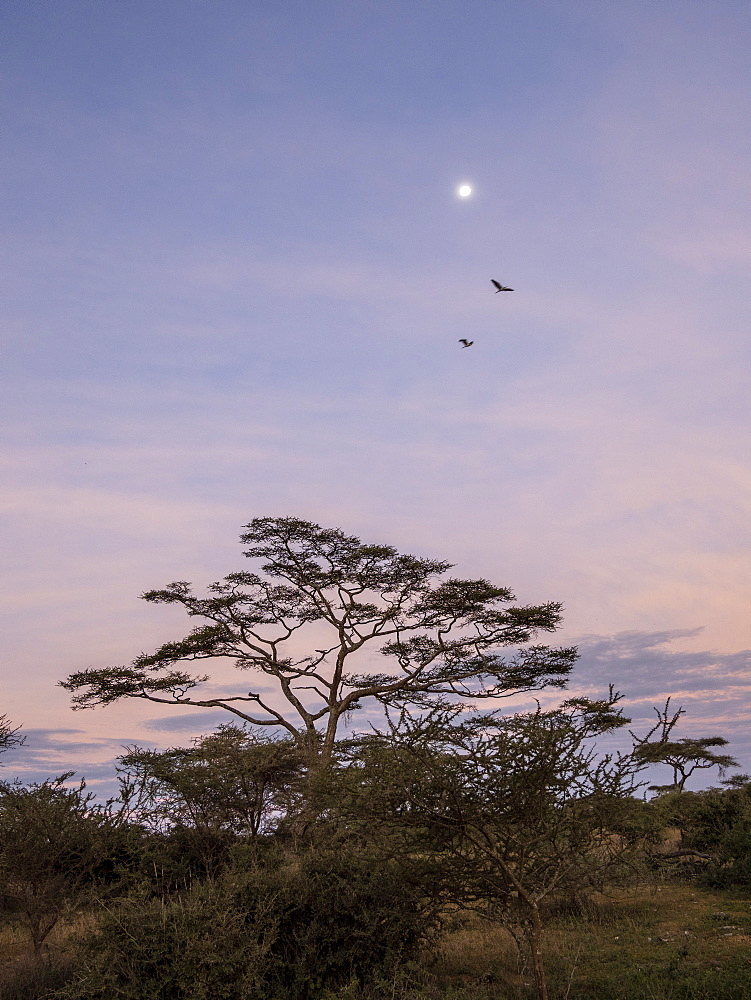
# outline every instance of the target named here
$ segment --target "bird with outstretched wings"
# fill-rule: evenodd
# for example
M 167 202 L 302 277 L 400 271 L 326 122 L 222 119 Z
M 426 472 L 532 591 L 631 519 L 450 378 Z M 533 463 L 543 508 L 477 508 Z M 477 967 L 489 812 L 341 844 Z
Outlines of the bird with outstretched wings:
M 496 293 L 501 292 L 512 292 L 513 290 L 512 288 L 504 286 L 499 282 L 494 279 L 490 279 L 492 283 L 496 289 Z
M 473 345 L 474 341 L 470 341 L 464 338 L 459 339 L 459 341 L 462 345 L 463 348 L 467 348 Z

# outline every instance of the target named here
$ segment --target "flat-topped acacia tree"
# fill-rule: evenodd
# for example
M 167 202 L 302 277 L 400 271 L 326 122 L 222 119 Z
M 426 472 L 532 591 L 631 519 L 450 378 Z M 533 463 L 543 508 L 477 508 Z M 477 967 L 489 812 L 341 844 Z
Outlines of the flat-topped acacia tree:
M 186 581 L 142 594 L 150 603 L 182 605 L 189 616 L 205 620 L 185 638 L 164 644 L 153 653 L 140 655 L 129 665 L 74 672 L 60 685 L 74 693 L 73 706 L 78 709 L 110 704 L 122 698 L 138 698 L 161 704 L 223 709 L 253 726 L 280 727 L 321 760 L 330 758 L 341 719 L 368 700 L 428 707 L 446 699 L 493 699 L 550 686 L 563 687 L 576 658 L 576 649 L 530 644 L 539 632 L 553 632 L 561 621 L 561 605 L 551 602 L 536 606 L 517 606 L 512 591 L 483 580 L 440 579 L 453 567 L 446 562 L 400 554 L 391 546 L 367 544 L 338 530 L 295 518 L 255 518 L 240 539 L 248 547 L 243 555 L 262 561 L 261 572 L 237 572 L 210 586 L 208 597 L 195 597 Z M 262 675 L 260 689 L 225 697 L 202 697 L 194 693 L 210 676 L 190 674 L 180 667 L 185 661 L 234 657 L 236 668 Z M 355 661 L 367 646 L 377 647 L 384 659 L 384 672 L 356 672 Z M 317 647 L 298 655 L 306 628 Z M 499 647 L 519 646 L 511 657 L 502 656 Z M 274 695 L 267 694 L 269 680 L 273 681 Z

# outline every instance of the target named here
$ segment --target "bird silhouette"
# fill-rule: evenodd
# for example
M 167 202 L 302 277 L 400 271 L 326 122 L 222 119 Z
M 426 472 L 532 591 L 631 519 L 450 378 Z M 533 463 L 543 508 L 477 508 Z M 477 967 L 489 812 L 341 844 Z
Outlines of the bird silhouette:
M 473 345 L 474 341 L 470 341 L 464 338 L 462 338 L 458 341 L 463 345 L 463 348 L 467 348 Z
M 504 286 L 500 283 L 494 279 L 491 279 L 492 284 L 496 287 L 496 293 L 501 292 L 510 292 L 514 290 L 509 287 Z

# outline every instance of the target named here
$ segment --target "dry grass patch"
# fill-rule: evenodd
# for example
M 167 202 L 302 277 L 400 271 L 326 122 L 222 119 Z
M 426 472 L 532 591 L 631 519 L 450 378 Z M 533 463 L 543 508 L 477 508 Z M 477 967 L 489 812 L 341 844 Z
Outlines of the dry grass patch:
M 14 963 L 31 950 L 31 943 L 28 933 L 18 925 L 7 924 L 0 926 L 0 969 Z
M 40 956 L 35 956 L 28 931 L 19 922 L 10 922 L 0 925 L 0 1000 L 43 1000 L 66 982 L 74 965 L 72 945 L 81 935 L 96 925 L 100 918 L 99 913 L 93 910 L 91 913 L 79 913 L 61 919 L 47 938 Z
M 489 923 L 478 917 L 471 916 L 454 921 L 454 928 L 443 937 L 435 963 L 430 970 L 440 982 L 470 985 L 474 984 L 511 983 L 522 985 L 522 979 L 518 951 L 510 933 L 503 928 Z

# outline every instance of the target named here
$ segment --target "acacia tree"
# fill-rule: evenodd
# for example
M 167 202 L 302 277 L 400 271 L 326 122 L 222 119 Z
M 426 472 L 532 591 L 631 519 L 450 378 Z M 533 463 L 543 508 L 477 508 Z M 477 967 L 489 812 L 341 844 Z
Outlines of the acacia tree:
M 665 764 L 673 769 L 673 781 L 670 785 L 652 785 L 649 789 L 659 794 L 676 791 L 683 792 L 688 779 L 695 771 L 717 767 L 721 776 L 728 768 L 737 766 L 738 762 L 732 755 L 717 753 L 716 749 L 725 747 L 729 744 L 726 739 L 718 736 L 710 737 L 673 739 L 671 734 L 685 711 L 681 706 L 671 714 L 669 697 L 663 709 L 654 708 L 658 721 L 644 737 L 640 738 L 631 733 L 635 743 L 634 753 L 636 758 L 645 764 Z
M 611 690 L 606 700 L 571 699 L 555 710 L 523 713 L 508 717 L 480 714 L 464 718 L 457 706 L 446 706 L 414 719 L 404 712 L 391 730 L 350 741 L 348 753 L 342 752 L 336 781 L 330 783 L 330 793 L 350 828 L 370 836 L 387 835 L 390 851 L 435 860 L 444 897 L 506 927 L 512 933 L 525 966 L 531 971 L 539 1000 L 547 1000 L 548 993 L 541 949 L 547 907 L 552 901 L 571 898 L 630 872 L 639 853 L 639 839 L 618 833 L 620 805 L 638 786 L 643 765 L 630 754 L 602 754 L 596 746 L 597 738 L 628 723 L 616 706 L 621 696 Z
M 188 582 L 176 582 L 141 596 L 153 604 L 180 604 L 190 617 L 205 620 L 186 637 L 139 655 L 131 665 L 85 670 L 71 674 L 61 685 L 74 693 L 74 709 L 110 704 L 123 698 L 138 698 L 161 704 L 223 709 L 253 726 L 281 727 L 321 761 L 330 759 L 342 718 L 368 700 L 428 706 L 440 698 L 490 699 L 549 686 L 563 686 L 576 658 L 576 649 L 529 644 L 539 632 L 553 632 L 561 621 L 561 605 L 551 602 L 535 606 L 517 606 L 511 590 L 480 580 L 440 579 L 453 567 L 447 562 L 401 554 L 392 546 L 367 544 L 338 530 L 295 518 L 256 518 L 244 527 L 245 556 L 262 561 L 261 572 L 235 572 L 210 586 L 208 597 L 195 597 Z M 231 696 L 203 697 L 194 693 L 210 676 L 190 674 L 179 666 L 185 661 L 208 660 L 231 657 L 239 670 L 260 674 L 260 684 Z M 363 672 L 363 653 L 375 646 L 391 667 L 381 672 Z M 508 659 L 497 651 L 504 646 L 522 646 Z M 301 654 L 306 631 L 310 645 Z
M 162 844 L 177 847 L 182 867 L 197 859 L 203 871 L 214 875 L 226 863 L 229 847 L 239 838 L 250 842 L 275 830 L 281 818 L 296 801 L 302 767 L 300 746 L 292 739 L 269 739 L 227 723 L 211 734 L 194 739 L 191 748 L 177 747 L 162 751 L 131 747 L 126 755 L 119 758 L 120 799 L 129 821 L 167 838 Z
M 176 827 L 192 828 L 210 835 L 256 837 L 272 828 L 283 804 L 292 795 L 300 770 L 299 747 L 292 740 L 262 740 L 231 723 L 211 734 L 194 739 L 192 747 L 149 750 L 135 746 L 119 759 L 121 797 L 130 818 L 155 831 L 164 832 Z
M 35 954 L 39 954 L 47 937 L 64 914 L 74 912 L 91 902 L 101 887 L 103 875 L 100 870 L 112 853 L 119 822 L 108 806 L 96 806 L 82 779 L 76 787 L 67 787 L 65 783 L 74 775 L 67 771 L 59 777 L 28 785 L 18 782 L 0 782 L 0 902 L 17 910 L 29 933 Z

